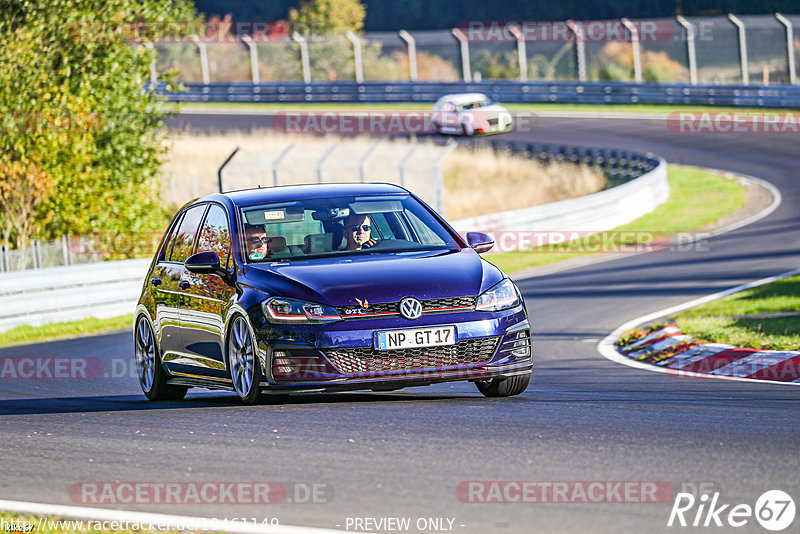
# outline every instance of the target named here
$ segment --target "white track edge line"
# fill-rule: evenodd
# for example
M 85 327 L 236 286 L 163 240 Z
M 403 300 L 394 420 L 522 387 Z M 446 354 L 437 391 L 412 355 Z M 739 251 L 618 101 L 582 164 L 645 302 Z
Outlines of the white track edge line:
M 142 524 L 149 523 L 166 526 L 168 530 L 176 530 L 180 529 L 196 531 L 227 532 L 238 534 L 316 534 L 339 533 L 344 531 L 331 529 L 288 525 L 272 526 L 241 522 L 226 521 L 219 519 L 111 509 L 86 507 L 17 501 L 0 500 L 0 509 L 13 512 L 63 517 L 88 521 L 117 521 Z
M 800 383 L 773 381 L 740 377 L 713 375 L 701 373 L 690 373 L 658 366 L 637 361 L 622 355 L 615 349 L 615 343 L 621 334 L 641 324 L 745 290 L 785 278 L 800 273 L 800 268 L 754 281 L 674 306 L 653 312 L 633 319 L 625 323 L 601 340 L 597 347 L 598 352 L 607 359 L 620 364 L 639 369 L 702 379 L 706 378 L 798 386 Z M 718 173 L 747 182 L 754 182 L 768 190 L 774 196 L 771 204 L 757 214 L 718 230 L 710 232 L 706 237 L 714 237 L 737 229 L 753 223 L 767 216 L 776 210 L 782 202 L 782 196 L 779 190 L 768 181 L 749 175 L 707 167 L 699 167 L 707 172 Z
M 780 192 L 774 185 L 767 181 L 753 176 L 709 167 L 695 167 L 707 172 L 730 178 L 735 178 L 742 182 L 752 182 L 765 188 L 771 193 L 773 199 L 769 206 L 749 217 L 713 231 L 705 232 L 698 232 L 682 244 L 689 244 L 702 239 L 712 238 L 735 230 L 758 221 L 775 211 L 782 202 L 782 196 Z M 628 254 L 597 254 L 598 258 L 581 263 L 559 266 L 557 261 L 549 269 L 547 265 L 522 269 L 516 275 L 512 272 L 509 276 L 516 282 L 559 273 L 621 259 L 650 253 L 652 252 L 637 252 Z
M 607 336 L 601 340 L 597 347 L 598 352 L 607 359 L 630 367 L 669 374 L 702 379 L 709 378 L 785 385 L 800 386 L 800 383 L 775 381 L 729 376 L 694 373 L 662 367 L 634 360 L 619 353 L 615 347 L 615 343 L 622 333 L 644 323 L 688 309 L 742 291 L 770 283 L 793 275 L 800 274 L 800 268 L 790 271 L 764 278 L 731 288 L 641 316 L 628 321 L 620 326 Z

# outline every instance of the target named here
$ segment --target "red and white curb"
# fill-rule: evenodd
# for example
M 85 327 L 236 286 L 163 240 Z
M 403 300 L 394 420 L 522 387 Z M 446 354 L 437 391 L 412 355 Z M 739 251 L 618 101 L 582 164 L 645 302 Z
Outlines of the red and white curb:
M 742 348 L 716 343 L 699 344 L 688 336 L 683 335 L 675 325 L 669 325 L 627 346 L 629 353 L 622 354 L 615 344 L 622 334 L 636 327 L 750 288 L 761 286 L 800 273 L 800 268 L 745 284 L 632 319 L 619 327 L 600 342 L 597 347 L 600 354 L 612 361 L 634 368 L 686 377 L 712 378 L 789 385 L 800 385 L 800 352 L 788 351 L 771 351 Z M 658 361 L 657 353 L 663 353 L 671 349 L 675 352 L 674 356 Z M 658 363 L 642 361 L 648 358 Z M 791 368 L 795 374 L 792 379 Z
M 619 351 L 630 358 L 684 373 L 688 375 L 701 374 L 800 383 L 800 351 L 780 351 L 743 348 L 717 343 L 701 343 L 688 336 L 681 333 L 676 325 L 667 325 L 630 344 L 617 347 Z

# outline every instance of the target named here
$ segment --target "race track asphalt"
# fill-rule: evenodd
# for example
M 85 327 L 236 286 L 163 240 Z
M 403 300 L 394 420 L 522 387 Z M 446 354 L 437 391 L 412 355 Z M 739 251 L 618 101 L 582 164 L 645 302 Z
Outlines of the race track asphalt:
M 483 399 L 472 384 L 440 385 L 388 393 L 363 393 L 297 397 L 278 405 L 242 407 L 231 393 L 192 392 L 184 402 L 146 403 L 130 370 L 132 337 L 127 333 L 3 349 L 0 357 L 85 356 L 98 359 L 113 376 L 84 380 L 3 380 L 0 384 L 0 499 L 92 505 L 70 498 L 69 487 L 86 481 L 267 481 L 329 484 L 330 502 L 259 505 L 157 505 L 115 504 L 116 508 L 219 517 L 277 517 L 282 524 L 345 528 L 347 517 L 453 518 L 455 532 L 666 532 L 673 499 L 654 504 L 468 504 L 458 500 L 455 489 L 463 481 L 665 481 L 678 491 L 686 484 L 712 483 L 724 503 L 752 505 L 763 491 L 782 488 L 800 504 L 800 389 L 792 386 L 678 378 L 617 365 L 598 355 L 597 342 L 629 318 L 800 266 L 800 152 L 796 134 L 681 134 L 671 132 L 662 121 L 540 117 L 531 131 L 503 134 L 509 139 L 650 151 L 675 162 L 740 172 L 768 180 L 782 192 L 783 204 L 769 216 L 749 226 L 709 240 L 705 249 L 619 257 L 612 261 L 518 281 L 534 324 L 535 373 L 527 392 L 511 399 Z M 217 115 L 209 114 L 180 115 L 172 126 L 248 129 L 266 119 L 258 115 Z M 763 532 L 753 519 L 739 531 Z M 787 532 L 797 532 L 799 518 Z

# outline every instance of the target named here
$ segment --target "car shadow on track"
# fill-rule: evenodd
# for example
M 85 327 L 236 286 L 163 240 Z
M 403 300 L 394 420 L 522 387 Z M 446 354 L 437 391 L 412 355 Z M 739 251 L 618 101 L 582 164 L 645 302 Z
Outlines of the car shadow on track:
M 234 394 L 203 394 L 199 396 L 191 396 L 179 401 L 148 401 L 143 396 L 133 395 L 66 397 L 12 399 L 0 401 L 0 415 L 23 415 L 138 411 L 160 409 L 188 409 L 216 407 L 232 407 L 243 406 Z M 476 394 L 435 394 L 362 392 L 294 395 L 270 399 L 259 407 L 268 409 L 272 406 L 285 406 L 311 404 L 364 403 L 385 402 L 449 401 L 462 399 L 469 401 L 483 399 L 476 390 Z

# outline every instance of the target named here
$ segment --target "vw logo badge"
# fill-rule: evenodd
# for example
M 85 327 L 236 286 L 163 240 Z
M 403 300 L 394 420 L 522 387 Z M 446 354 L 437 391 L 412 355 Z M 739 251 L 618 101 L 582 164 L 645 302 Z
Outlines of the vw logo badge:
M 420 301 L 412 297 L 406 297 L 400 301 L 399 309 L 401 316 L 409 320 L 418 319 L 422 314 L 422 305 Z

